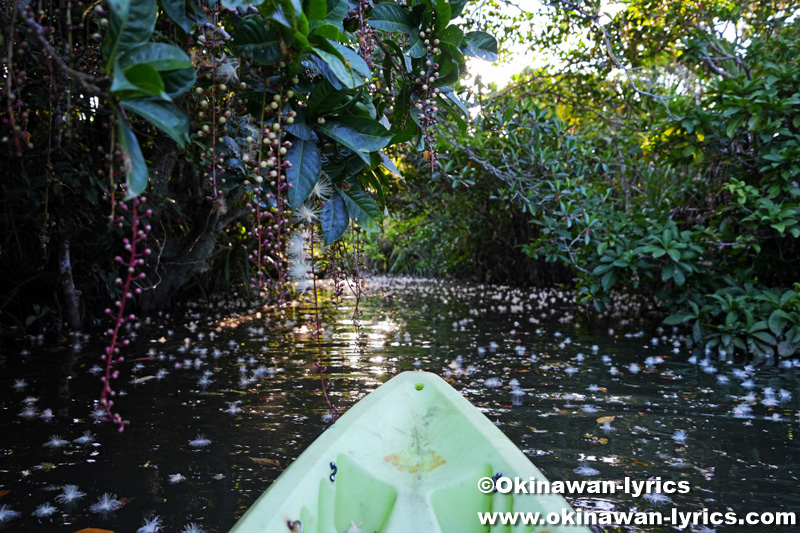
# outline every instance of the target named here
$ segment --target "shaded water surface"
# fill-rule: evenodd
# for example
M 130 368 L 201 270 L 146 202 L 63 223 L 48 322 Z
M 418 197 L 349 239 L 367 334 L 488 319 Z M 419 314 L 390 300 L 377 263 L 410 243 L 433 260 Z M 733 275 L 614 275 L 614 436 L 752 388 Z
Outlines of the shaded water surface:
M 422 369 L 441 375 L 490 418 L 531 458 L 550 480 L 653 478 L 690 482 L 689 494 L 673 494 L 658 510 L 701 511 L 800 511 L 798 426 L 799 368 L 791 366 L 750 368 L 691 353 L 682 337 L 633 320 L 610 320 L 602 325 L 588 323 L 561 292 L 407 280 L 372 280 L 367 298 L 360 303 L 362 335 L 356 335 L 351 319 L 356 302 L 351 298 L 322 310 L 325 335 L 322 345 L 333 404 L 342 411 L 400 371 Z M 0 517 L 0 532 L 76 531 L 89 527 L 132 533 L 158 514 L 166 532 L 180 532 L 191 522 L 209 532 L 225 532 L 326 425 L 328 407 L 321 395 L 316 346 L 309 333 L 311 308 L 294 307 L 285 321 L 270 313 L 235 313 L 228 304 L 201 303 L 171 316 L 154 317 L 136 327 L 116 384 L 118 411 L 130 422 L 123 433 L 91 416 L 102 383 L 91 367 L 99 364 L 102 345 L 89 338 L 54 345 L 31 338 L 4 350 L 0 358 Z M 595 509 L 652 510 L 657 501 L 623 494 L 572 496 L 573 505 Z M 117 495 L 113 512 L 92 512 L 104 494 Z M 86 495 L 70 503 L 59 497 L 68 483 Z M 47 503 L 56 508 L 50 516 L 32 516 Z M 631 305 L 620 314 L 634 316 L 643 310 Z M 797 531 L 755 526 L 748 531 Z M 630 529 L 626 531 L 669 531 L 666 527 Z M 745 528 L 723 527 L 708 530 L 737 531 Z

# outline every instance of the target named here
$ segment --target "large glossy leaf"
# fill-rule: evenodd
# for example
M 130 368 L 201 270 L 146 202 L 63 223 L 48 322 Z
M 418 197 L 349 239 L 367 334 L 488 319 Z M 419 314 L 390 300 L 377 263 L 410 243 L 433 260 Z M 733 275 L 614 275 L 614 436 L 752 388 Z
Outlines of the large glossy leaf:
M 233 38 L 233 48 L 239 53 L 246 52 L 257 62 L 261 64 L 272 64 L 278 61 L 282 55 L 280 44 L 281 40 L 279 34 L 268 26 L 262 17 L 258 15 L 252 15 L 242 20 L 237 26 Z
M 308 4 L 307 15 L 309 20 L 323 20 L 326 18 L 328 10 L 326 0 L 309 0 Z
M 151 42 L 131 49 L 120 56 L 119 61 L 120 66 L 124 68 L 139 64 L 146 64 L 158 71 L 169 71 L 187 68 L 193 66 L 190 58 L 185 52 L 176 46 L 164 43 L 153 43 Z
M 123 156 L 123 166 L 126 173 L 126 181 L 128 188 L 126 196 L 126 200 L 137 196 L 146 190 L 148 183 L 148 171 L 138 140 L 125 119 L 117 113 L 119 145 L 122 150 Z
M 363 85 L 364 81 L 363 76 L 359 74 L 350 68 L 340 52 L 333 46 L 332 41 L 326 40 L 314 47 L 312 47 L 312 51 L 321 59 L 325 62 L 330 71 L 343 86 L 352 89 Z
M 258 6 L 262 4 L 264 0 L 221 0 L 221 4 L 226 8 L 230 10 L 240 9 L 244 11 L 250 6 Z
M 356 52 L 350 48 L 334 41 L 328 41 L 342 56 L 346 64 L 352 69 L 362 76 L 368 78 L 371 76 L 371 72 L 365 60 Z
M 104 71 L 109 72 L 114 64 L 115 58 L 133 48 L 148 42 L 151 37 L 155 27 L 157 12 L 156 0 L 109 0 L 108 5 L 110 10 L 108 31 L 103 45 Z
M 392 133 L 376 121 L 362 117 L 339 117 L 335 120 L 331 119 L 324 124 L 317 125 L 317 130 L 348 148 L 356 154 L 366 163 L 370 165 L 369 153 L 380 150 L 388 144 L 392 137 Z
M 390 2 L 384 2 L 376 5 L 370 14 L 368 20 L 369 24 L 375 28 L 392 32 L 400 32 L 409 35 L 418 32 L 413 20 L 406 10 L 397 4 Z
M 172 138 L 183 148 L 188 140 L 189 125 L 189 121 L 186 115 L 177 107 L 174 104 L 150 98 L 123 99 L 122 103 L 123 107 L 128 110 L 134 112 L 160 129 Z
M 311 54 L 307 54 L 304 62 L 300 63 L 305 67 L 318 72 L 332 85 L 335 90 L 346 90 L 348 89 L 337 77 L 326 61 L 317 55 Z
M 409 40 L 409 44 L 405 47 L 404 52 L 410 56 L 414 58 L 420 58 L 425 56 L 427 52 L 426 47 L 424 43 L 420 38 L 418 34 L 413 34 Z
M 342 236 L 349 226 L 349 216 L 343 198 L 338 190 L 333 193 L 331 197 L 323 206 L 320 213 L 320 220 L 325 244 L 330 245 Z
M 309 34 L 310 38 L 316 37 L 330 39 L 336 41 L 346 41 L 347 38 L 335 25 L 325 21 L 311 20 L 309 25 L 310 29 Z
M 449 0 L 435 0 L 434 7 L 434 11 L 436 15 L 434 26 L 436 31 L 441 31 L 450 23 L 452 10 Z
M 350 218 L 354 219 L 363 229 L 369 232 L 381 232 L 380 223 L 382 219 L 382 215 L 381 210 L 377 203 L 365 192 L 357 178 L 351 177 L 346 181 L 350 185 L 349 189 L 341 189 L 341 193 Z
M 302 140 L 310 141 L 315 140 L 315 137 L 313 131 L 307 123 L 306 120 L 307 112 L 305 108 L 299 108 L 292 124 L 283 124 L 283 129 Z
M 190 4 L 190 8 L 187 12 L 186 0 L 160 0 L 165 13 L 186 33 L 193 33 L 196 26 L 195 15 L 200 9 L 193 3 Z M 189 11 L 193 12 L 190 15 Z
M 455 121 L 463 135 L 467 130 L 467 123 L 461 116 L 458 109 L 452 105 L 445 98 L 440 95 L 437 99 L 437 101 L 441 109 L 443 109 L 447 114 L 450 117 Z
M 196 72 L 194 66 L 161 74 L 165 87 L 165 91 L 170 98 L 176 98 L 193 87 L 196 81 Z
M 296 208 L 307 199 L 318 180 L 321 172 L 321 160 L 319 150 L 314 142 L 302 140 L 295 140 L 286 155 L 286 159 L 293 165 L 286 170 L 287 181 L 291 185 L 288 191 L 290 207 Z
M 381 165 L 392 174 L 398 178 L 402 178 L 402 175 L 397 167 L 391 158 L 390 158 L 382 152 L 380 153 L 381 161 Z
M 340 30 L 343 30 L 342 20 L 347 16 L 349 9 L 349 4 L 348 0 L 328 0 L 327 2 L 328 12 L 325 20 L 335 26 Z
M 462 52 L 467 55 L 492 62 L 496 61 L 498 57 L 497 41 L 490 34 L 480 31 L 474 31 L 466 34 L 461 48 Z
M 467 0 L 451 0 L 450 5 L 451 3 L 451 18 L 453 19 L 457 17 L 462 13 L 463 9 L 467 2 Z
M 440 59 L 440 67 L 439 71 L 440 75 L 431 85 L 437 88 L 451 85 L 459 79 L 461 71 L 458 62 L 448 59 Z
M 346 95 L 346 91 L 334 89 L 330 82 L 323 80 L 316 84 L 309 96 L 307 103 L 309 112 L 313 115 L 323 113 L 328 110 L 333 109 L 343 100 Z
M 437 35 L 441 43 L 449 44 L 457 47 L 461 45 L 464 37 L 462 30 L 456 26 L 451 25 L 447 27 Z
M 155 96 L 169 101 L 169 96 L 164 92 L 165 87 L 162 79 L 158 72 L 152 67 L 146 64 L 139 64 L 123 69 L 117 64 L 114 70 L 114 74 L 113 81 L 110 92 L 121 98 L 133 98 L 143 96 Z

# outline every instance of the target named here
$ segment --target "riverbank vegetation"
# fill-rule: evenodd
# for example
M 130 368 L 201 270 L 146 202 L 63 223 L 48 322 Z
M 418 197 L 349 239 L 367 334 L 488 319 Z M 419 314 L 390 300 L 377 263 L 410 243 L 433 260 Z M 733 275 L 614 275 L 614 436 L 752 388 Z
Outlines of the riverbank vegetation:
M 406 3 L 335 0 L 226 0 L 220 3 L 175 0 L 111 1 L 106 3 L 4 2 L 3 211 L 0 319 L 7 334 L 109 327 L 109 354 L 117 354 L 119 328 L 141 311 L 168 307 L 188 294 L 235 293 L 280 304 L 308 290 L 315 301 L 314 280 L 322 274 L 359 289 L 365 270 L 443 275 L 541 286 L 558 284 L 577 290 L 583 302 L 598 309 L 612 304 L 611 292 L 656 298 L 667 324 L 684 327 L 698 346 L 725 355 L 789 357 L 800 347 L 800 298 L 795 267 L 800 259 L 800 105 L 799 28 L 796 7 L 785 1 L 693 4 L 640 0 L 612 6 L 559 0 L 522 11 L 509 5 L 423 0 Z M 507 49 L 525 45 L 538 59 L 502 88 L 482 79 L 467 85 L 468 59 L 495 61 L 499 56 L 494 34 Z
M 530 40 L 538 53 L 556 54 L 557 60 L 539 68 L 528 68 L 505 87 L 476 85 L 466 100 L 481 111 L 468 133 L 443 128 L 438 131 L 443 147 L 442 168 L 431 176 L 408 164 L 406 185 L 384 233 L 375 236 L 372 257 L 377 268 L 398 273 L 448 274 L 498 282 L 557 282 L 567 278 L 586 302 L 599 309 L 611 304 L 610 293 L 653 295 L 662 306 L 668 325 L 685 325 L 697 345 L 725 356 L 734 353 L 784 357 L 794 354 L 800 344 L 800 299 L 796 267 L 800 258 L 800 187 L 800 70 L 797 65 L 800 31 L 796 11 L 783 2 L 706 3 L 701 6 L 645 1 L 627 2 L 613 17 L 566 1 L 545 9 L 541 17 L 550 23 Z

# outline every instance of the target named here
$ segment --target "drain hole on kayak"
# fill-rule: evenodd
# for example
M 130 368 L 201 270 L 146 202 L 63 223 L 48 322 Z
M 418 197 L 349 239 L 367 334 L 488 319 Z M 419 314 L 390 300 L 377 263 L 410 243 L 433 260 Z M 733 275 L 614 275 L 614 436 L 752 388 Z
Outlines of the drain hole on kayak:
M 416 383 L 415 385 L 415 389 L 418 391 L 423 390 L 424 386 L 424 384 L 420 383 Z

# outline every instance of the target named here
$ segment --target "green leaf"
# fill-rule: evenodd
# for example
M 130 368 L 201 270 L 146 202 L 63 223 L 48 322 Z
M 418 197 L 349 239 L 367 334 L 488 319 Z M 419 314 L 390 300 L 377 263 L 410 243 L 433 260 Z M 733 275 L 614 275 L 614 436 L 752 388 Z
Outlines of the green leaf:
M 453 106 L 441 95 L 437 95 L 437 101 L 439 105 L 447 114 L 451 119 L 455 121 L 458 127 L 462 134 L 466 134 L 467 130 L 467 125 L 466 121 L 462 118 L 458 110 Z
M 276 63 L 282 56 L 280 36 L 276 31 L 270 28 L 260 15 L 251 15 L 240 21 L 234 33 L 232 47 L 239 54 L 246 52 L 259 64 L 266 65 Z
M 467 3 L 468 0 L 451 0 L 451 16 L 453 19 L 459 16 L 462 12 L 464 7 Z
M 329 39 L 336 41 L 346 41 L 347 37 L 334 25 L 327 22 L 321 22 L 312 20 L 310 24 L 310 30 L 309 37 L 313 38 L 315 37 Z
M 464 35 L 461 29 L 454 25 L 450 25 L 437 35 L 437 36 L 441 43 L 444 43 L 452 45 L 456 47 L 460 46 L 462 43 Z
M 689 314 L 681 313 L 675 313 L 666 317 L 663 324 L 670 325 L 678 325 L 687 322 L 693 318 L 693 315 Z
M 675 268 L 673 264 L 668 264 L 662 271 L 661 275 L 662 281 L 666 282 L 669 279 L 673 277 L 673 273 Z
M 312 130 L 306 122 L 306 118 L 307 112 L 305 108 L 299 108 L 298 110 L 293 124 L 284 124 L 283 128 L 288 132 L 302 140 L 311 141 L 316 139 Z
M 771 334 L 765 331 L 755 332 L 750 334 L 750 336 L 758 339 L 772 346 L 776 346 L 777 342 L 776 338 Z
M 400 172 L 392 160 L 386 155 L 382 152 L 380 152 L 381 161 L 381 165 L 392 174 L 399 178 L 403 178 Z
M 479 31 L 466 33 L 461 49 L 464 54 L 481 59 L 493 62 L 497 60 L 498 57 L 497 42 L 494 37 L 485 32 Z
M 124 108 L 137 114 L 141 117 L 150 122 L 172 138 L 179 144 L 181 148 L 185 148 L 186 142 L 188 141 L 189 121 L 185 114 L 177 107 L 174 104 L 150 98 L 123 99 L 122 104 Z
M 121 67 L 126 68 L 131 66 L 145 64 L 150 66 L 157 71 L 168 71 L 182 69 L 189 67 L 193 67 L 190 57 L 182 50 L 176 46 L 164 43 L 148 43 L 131 49 L 119 57 L 119 63 Z
M 283 6 L 278 5 L 268 16 L 269 20 L 271 20 L 284 27 L 293 30 L 295 27 L 296 20 L 290 15 L 288 18 L 287 16 L 282 7 Z M 289 18 L 293 18 L 290 22 Z
M 397 4 L 390 2 L 376 4 L 368 18 L 368 23 L 376 29 L 392 32 L 400 32 L 409 35 L 417 33 L 416 25 L 407 11 Z
M 599 276 L 606 273 L 610 271 L 614 268 L 614 266 L 610 264 L 603 264 L 598 266 L 592 271 L 592 275 L 595 276 Z
M 165 87 L 165 91 L 168 96 L 173 99 L 183 94 L 194 86 L 196 79 L 196 72 L 194 66 L 161 74 L 162 79 Z
M 108 6 L 110 10 L 108 32 L 103 46 L 104 72 L 109 73 L 117 57 L 135 47 L 148 42 L 154 31 L 157 15 L 157 9 L 156 0 L 108 0 Z
M 294 140 L 286 155 L 286 160 L 292 163 L 292 166 L 286 169 L 287 180 L 290 185 L 288 192 L 290 206 L 294 209 L 301 205 L 311 193 L 321 174 L 321 160 L 319 150 L 314 142 L 302 140 Z
M 601 285 L 605 291 L 611 288 L 618 279 L 618 273 L 616 269 L 608 271 L 603 277 L 601 281 Z
M 144 0 L 140 1 L 128 0 L 109 0 L 108 5 L 110 9 L 108 35 L 103 44 L 103 53 L 108 61 L 130 49 L 145 43 L 149 41 L 154 30 L 157 13 L 155 0 Z
M 244 11 L 250 6 L 258 6 L 262 4 L 264 0 L 221 0 L 222 6 L 230 10 L 240 9 Z
M 681 256 L 680 251 L 674 248 L 667 249 L 667 253 L 673 261 L 677 262 L 680 261 Z
M 345 64 L 362 76 L 367 78 L 371 77 L 371 71 L 365 60 L 355 51 L 335 41 L 327 41 L 339 52 L 344 60 Z
M 194 17 L 187 14 L 186 4 L 186 0 L 160 0 L 162 6 L 166 14 L 187 34 L 194 32 L 196 25 Z M 190 6 L 192 13 L 198 13 L 200 8 L 191 2 Z
M 726 134 L 728 138 L 732 139 L 739 128 L 746 120 L 746 116 L 739 116 L 728 122 L 726 129 Z
M 336 26 L 338 29 L 343 31 L 342 21 L 347 15 L 349 8 L 349 4 L 348 0 L 330 0 L 328 3 L 328 13 L 325 20 Z
M 324 237 L 325 245 L 330 245 L 342 236 L 349 226 L 349 216 L 340 192 L 338 190 L 333 193 L 331 197 L 322 207 L 320 214 L 320 221 Z
M 414 33 L 409 40 L 409 44 L 404 48 L 404 53 L 414 58 L 421 58 L 425 56 L 427 52 L 426 47 L 421 39 L 418 34 Z
M 435 0 L 434 6 L 434 12 L 436 16 L 434 28 L 437 32 L 445 28 L 450 23 L 452 10 L 449 0 Z
M 780 310 L 773 311 L 768 320 L 769 329 L 777 336 L 781 336 L 782 332 L 788 321 L 784 316 L 786 314 Z
M 346 182 L 351 186 L 346 190 L 341 188 L 341 194 L 350 217 L 354 219 L 363 229 L 369 232 L 381 232 L 380 224 L 382 217 L 381 211 L 378 205 L 363 189 L 358 179 L 351 176 Z
M 324 124 L 317 125 L 317 131 L 324 134 L 350 149 L 368 164 L 370 164 L 369 153 L 378 151 L 385 147 L 392 138 L 392 134 L 377 121 L 363 117 L 345 116 L 330 120 Z
M 337 80 L 343 84 L 346 88 L 351 89 L 361 86 L 364 82 L 363 76 L 357 74 L 350 68 L 342 55 L 333 45 L 333 41 L 326 40 L 316 46 L 310 48 L 326 65 Z
M 685 282 L 685 275 L 683 271 L 679 266 L 675 266 L 672 277 L 678 287 L 683 286 Z
M 309 0 L 307 9 L 306 13 L 309 20 L 323 20 L 326 18 L 328 10 L 326 0 Z
M 164 91 L 165 87 L 163 80 L 157 71 L 152 67 L 146 64 L 132 65 L 126 69 L 120 69 L 118 65 L 114 70 L 114 77 L 110 92 L 122 98 L 144 96 L 154 96 L 169 100 L 169 98 Z
M 777 346 L 777 350 L 780 357 L 790 357 L 794 355 L 797 350 L 797 346 L 795 343 L 791 343 L 787 341 L 781 341 Z
M 318 115 L 332 109 L 336 108 L 348 93 L 343 90 L 336 90 L 327 80 L 323 80 L 315 85 L 308 98 L 308 110 L 311 115 Z
M 299 44 L 299 49 L 302 51 L 306 51 L 311 48 L 310 43 L 307 37 L 303 33 L 299 31 L 294 31 L 293 36 L 297 44 Z
M 123 166 L 126 173 L 126 181 L 128 188 L 125 200 L 131 199 L 137 196 L 146 190 L 148 183 L 148 171 L 138 140 L 125 119 L 117 113 L 119 145 L 123 153 Z

